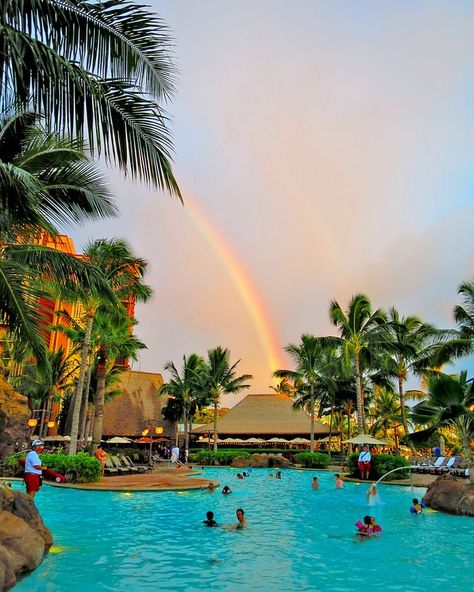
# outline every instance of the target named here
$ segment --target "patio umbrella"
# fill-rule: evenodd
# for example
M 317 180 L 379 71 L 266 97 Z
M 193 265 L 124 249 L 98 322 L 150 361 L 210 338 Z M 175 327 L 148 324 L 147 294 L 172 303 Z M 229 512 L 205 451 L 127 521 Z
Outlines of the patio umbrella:
M 289 441 L 283 438 L 279 438 L 276 437 L 272 438 L 267 442 L 280 443 L 288 443 Z
M 377 439 L 367 434 L 360 434 L 345 441 L 343 443 L 360 444 L 380 444 L 385 445 L 388 443 L 384 440 Z
M 264 441 L 264 440 L 260 438 L 250 438 L 246 440 L 244 440 L 245 443 L 249 443 L 251 444 L 256 443 L 254 444 L 261 443 Z
M 111 444 L 128 444 L 132 442 L 132 440 L 128 438 L 124 437 L 112 437 L 111 439 L 107 440 L 106 439 L 106 443 Z
M 290 439 L 290 443 L 299 444 L 305 444 L 310 443 L 310 440 L 309 440 L 305 438 L 298 438 L 298 437 L 291 440 Z

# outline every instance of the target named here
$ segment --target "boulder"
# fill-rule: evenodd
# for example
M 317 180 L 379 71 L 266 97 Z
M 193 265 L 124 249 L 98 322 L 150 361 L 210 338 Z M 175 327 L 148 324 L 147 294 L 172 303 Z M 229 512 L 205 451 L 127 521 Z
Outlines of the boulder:
M 237 457 L 236 457 L 232 460 L 231 467 L 238 468 L 247 468 L 249 465 L 249 459 L 243 456 L 239 456 Z
M 456 480 L 454 476 L 448 474 L 438 477 L 434 482 L 429 485 L 423 501 L 428 507 L 438 510 L 453 514 L 472 516 L 474 517 L 474 485 Z
M 269 458 L 268 454 L 260 453 L 253 453 L 250 459 L 250 465 L 254 468 L 267 468 L 269 465 Z
M 290 461 L 281 454 L 270 454 L 269 457 L 269 462 L 268 466 L 270 467 L 281 468 L 287 468 L 291 465 Z
M 28 442 L 29 430 L 27 422 L 31 415 L 26 397 L 14 391 L 10 385 L 0 375 L 0 459 L 12 453 L 24 443 Z
M 32 499 L 24 493 L 4 487 L 0 487 L 0 590 L 6 590 L 15 584 L 17 575 L 27 573 L 35 569 L 42 561 L 45 551 L 51 546 L 53 542 L 51 533 L 44 524 Z

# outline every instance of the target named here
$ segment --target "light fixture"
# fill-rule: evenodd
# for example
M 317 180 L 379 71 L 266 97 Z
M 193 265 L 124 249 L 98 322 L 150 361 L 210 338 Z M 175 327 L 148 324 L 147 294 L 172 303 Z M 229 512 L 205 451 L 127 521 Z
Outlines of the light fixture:
M 55 427 L 55 421 L 50 420 L 50 421 L 47 422 L 47 426 L 48 428 L 52 428 Z
M 142 436 L 144 436 L 144 437 L 148 435 L 149 431 L 149 430 L 150 429 L 146 428 L 142 431 Z
M 28 426 L 31 427 L 35 427 L 37 425 L 38 421 L 36 418 L 30 418 L 27 423 Z
M 158 426 L 156 427 L 155 428 L 155 433 L 158 435 L 163 434 L 164 429 L 162 428 L 164 427 Z

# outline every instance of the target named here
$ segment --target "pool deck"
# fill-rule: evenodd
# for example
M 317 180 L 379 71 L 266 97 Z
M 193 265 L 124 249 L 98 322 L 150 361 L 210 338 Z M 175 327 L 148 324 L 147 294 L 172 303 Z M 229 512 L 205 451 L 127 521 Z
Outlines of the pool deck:
M 209 483 L 209 479 L 204 479 L 199 477 L 200 471 L 183 468 L 157 467 L 154 470 L 146 473 L 116 476 L 106 476 L 99 481 L 91 483 L 71 484 L 66 483 L 60 484 L 45 481 L 44 484 L 64 488 L 100 491 L 157 491 L 206 489 Z M 219 485 L 219 481 L 213 480 L 215 486 Z

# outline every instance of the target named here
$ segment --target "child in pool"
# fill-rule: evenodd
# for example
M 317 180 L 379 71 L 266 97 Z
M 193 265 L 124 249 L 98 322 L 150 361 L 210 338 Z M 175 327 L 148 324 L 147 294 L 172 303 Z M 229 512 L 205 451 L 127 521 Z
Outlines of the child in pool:
M 375 518 L 367 515 L 364 518 L 363 524 L 360 520 L 357 522 L 355 524 L 358 529 L 358 534 L 367 536 L 371 536 L 382 531 L 382 527 L 376 523 Z
M 410 507 L 410 513 L 414 513 L 418 514 L 422 513 L 424 508 L 426 508 L 426 506 L 424 503 L 420 503 L 418 499 L 414 498 L 412 501 L 412 507 Z

